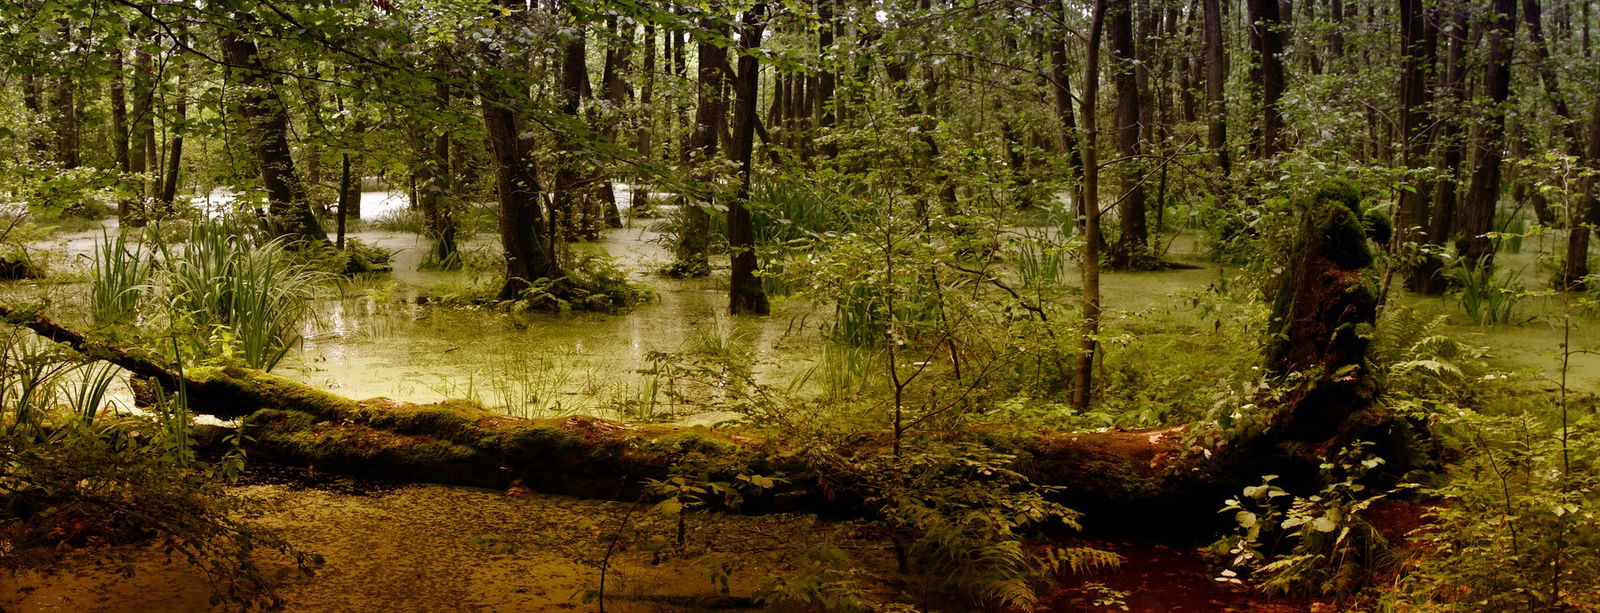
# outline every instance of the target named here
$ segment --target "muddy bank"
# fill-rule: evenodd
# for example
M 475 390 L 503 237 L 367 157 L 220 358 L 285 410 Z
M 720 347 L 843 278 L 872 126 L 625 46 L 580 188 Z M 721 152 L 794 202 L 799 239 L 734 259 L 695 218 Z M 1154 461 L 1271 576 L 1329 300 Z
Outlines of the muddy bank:
M 286 560 L 268 556 L 261 561 L 267 573 L 279 581 L 286 611 L 403 612 L 466 611 L 594 611 L 597 605 L 585 601 L 598 583 L 598 563 L 607 545 L 603 534 L 613 533 L 631 504 L 446 486 L 385 484 L 318 475 L 308 487 L 304 478 L 264 480 L 235 490 L 273 506 L 258 523 L 279 531 L 299 548 L 323 555 L 326 561 L 312 578 L 300 576 Z M 805 546 L 819 542 L 854 543 L 850 524 L 828 524 L 797 516 L 690 516 L 686 556 L 676 554 L 670 519 L 640 506 L 634 510 L 627 550 L 613 556 L 607 611 L 736 610 L 772 576 L 794 571 Z M 179 613 L 213 610 L 205 578 L 182 562 L 145 548 L 76 551 L 50 568 L 0 576 L 0 609 L 12 613 L 56 611 L 93 612 L 161 611 Z M 727 571 L 728 595 L 712 582 L 714 569 Z

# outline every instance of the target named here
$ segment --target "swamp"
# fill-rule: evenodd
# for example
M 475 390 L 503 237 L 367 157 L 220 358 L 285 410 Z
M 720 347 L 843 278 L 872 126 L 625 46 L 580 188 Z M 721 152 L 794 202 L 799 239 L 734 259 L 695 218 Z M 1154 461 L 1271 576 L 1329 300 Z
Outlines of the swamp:
M 1600 611 L 1600 240 L 1600 60 L 1595 0 L 0 0 L 0 613 L 174 611 L 1334 612 Z

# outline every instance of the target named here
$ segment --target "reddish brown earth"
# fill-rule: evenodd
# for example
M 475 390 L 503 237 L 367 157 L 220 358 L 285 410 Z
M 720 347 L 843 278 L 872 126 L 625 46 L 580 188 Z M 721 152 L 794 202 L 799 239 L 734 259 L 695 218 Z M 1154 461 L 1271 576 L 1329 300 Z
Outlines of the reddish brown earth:
M 1181 613 L 1209 612 L 1301 613 L 1327 610 L 1306 601 L 1269 597 L 1250 587 L 1216 581 L 1218 571 L 1205 560 L 1202 549 L 1126 541 L 1083 541 L 1076 544 L 1114 551 L 1124 557 L 1122 565 L 1116 568 L 1069 576 L 1042 601 L 1040 611 L 1057 612 L 1090 612 L 1111 611 Z

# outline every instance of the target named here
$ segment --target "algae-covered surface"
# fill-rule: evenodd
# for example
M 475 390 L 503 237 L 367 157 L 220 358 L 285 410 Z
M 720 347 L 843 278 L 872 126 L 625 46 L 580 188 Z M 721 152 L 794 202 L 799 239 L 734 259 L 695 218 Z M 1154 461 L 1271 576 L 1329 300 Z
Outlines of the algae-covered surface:
M 518 313 L 417 303 L 420 296 L 443 297 L 495 282 L 489 273 L 418 271 L 428 240 L 413 233 L 369 230 L 352 234 L 358 240 L 394 251 L 393 272 L 348 282 L 316 303 L 317 316 L 303 328 L 303 342 L 275 372 L 352 398 L 387 397 L 417 402 L 466 397 L 502 413 L 532 417 L 588 413 L 618 419 L 707 423 L 734 416 L 720 413 L 701 413 L 674 403 L 668 391 L 685 383 L 669 362 L 652 358 L 658 354 L 730 349 L 751 359 L 756 379 L 775 388 L 817 392 L 819 377 L 806 377 L 822 360 L 822 331 L 831 318 L 831 308 L 799 298 L 776 298 L 774 315 L 763 318 L 727 316 L 726 269 L 716 269 L 709 279 L 666 279 L 654 273 L 671 258 L 651 220 L 633 220 L 630 227 L 606 232 L 601 242 L 572 245 L 575 254 L 607 254 L 627 278 L 654 291 L 657 300 L 620 313 Z M 1101 279 L 1107 329 L 1127 328 L 1135 344 L 1140 330 L 1209 328 L 1193 296 L 1226 285 L 1239 268 L 1206 261 L 1204 237 L 1192 229 L 1162 235 L 1165 258 L 1188 266 L 1149 272 L 1106 272 Z M 1453 295 L 1426 297 L 1399 291 L 1397 277 L 1393 302 L 1414 308 L 1426 317 L 1445 316 L 1444 332 L 1486 349 L 1492 366 L 1553 387 L 1558 382 L 1562 308 L 1555 297 L 1524 298 L 1512 323 L 1481 327 L 1469 321 Z M 1517 274 L 1517 284 L 1536 289 L 1544 275 L 1554 243 L 1531 241 L 1519 252 L 1500 254 L 1502 274 Z M 67 275 L 59 282 L 8 284 L 7 294 L 52 297 L 52 310 L 70 319 L 82 287 Z M 61 269 L 83 268 L 100 230 L 61 235 L 34 248 L 52 250 Z M 1600 392 L 1600 353 L 1573 354 L 1567 384 L 1579 391 Z M 1573 337 L 1575 349 L 1600 350 L 1595 314 L 1579 312 Z M 463 242 L 469 258 L 491 261 L 499 257 L 496 237 L 482 233 Z M 1072 302 L 1078 289 L 1077 274 L 1066 274 L 1057 300 Z
M 689 515 L 684 550 L 676 548 L 673 521 L 645 505 L 455 487 L 362 482 L 339 477 L 299 476 L 240 486 L 235 492 L 263 501 L 271 508 L 258 522 L 325 560 L 309 578 L 278 554 L 258 555 L 268 576 L 277 580 L 285 611 L 591 611 L 609 535 L 618 533 L 627 514 L 626 533 L 608 571 L 607 611 L 745 610 L 751 597 L 770 577 L 796 572 L 806 548 L 820 542 L 855 543 L 851 524 L 827 524 L 799 516 Z M 0 610 L 16 613 L 43 612 L 212 611 L 211 592 L 205 578 L 186 563 L 148 547 L 77 551 L 47 568 L 0 575 Z M 847 546 L 875 557 L 874 548 L 860 543 Z

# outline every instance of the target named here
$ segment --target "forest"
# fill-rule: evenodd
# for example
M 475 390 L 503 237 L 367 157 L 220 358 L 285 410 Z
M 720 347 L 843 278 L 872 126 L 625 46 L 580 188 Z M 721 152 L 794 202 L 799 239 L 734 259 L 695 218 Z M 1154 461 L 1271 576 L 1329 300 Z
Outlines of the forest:
M 0 613 L 44 611 L 1234 611 L 1295 612 L 1600 611 L 1600 239 L 1600 16 L 1590 0 L 9 0 L 0 3 Z

